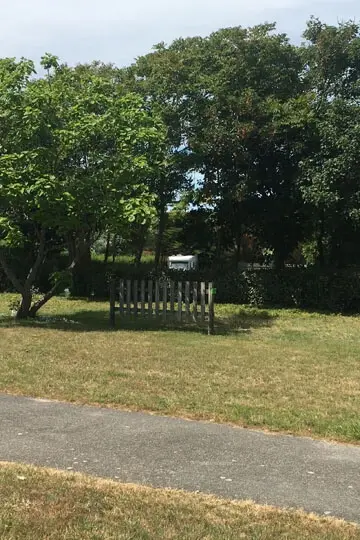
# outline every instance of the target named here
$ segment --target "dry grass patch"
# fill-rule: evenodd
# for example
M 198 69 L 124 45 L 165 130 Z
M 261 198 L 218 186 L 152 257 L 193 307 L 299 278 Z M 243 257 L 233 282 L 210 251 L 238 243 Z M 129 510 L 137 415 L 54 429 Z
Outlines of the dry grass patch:
M 131 540 L 194 540 L 271 539 L 354 540 L 360 538 L 360 529 L 354 525 L 341 521 L 307 515 L 301 512 L 280 510 L 248 503 L 231 502 L 207 496 L 191 494 L 169 490 L 161 490 L 120 484 L 110 481 L 97 479 L 78 474 L 69 474 L 50 470 L 4 463 L 0 463 L 0 539 L 5 540 Z
M 3 317 L 0 327 L 0 391 L 11 393 L 136 410 L 145 410 L 166 414 L 205 419 L 353 442 L 360 442 L 360 318 L 333 316 L 290 311 L 259 310 L 236 306 L 217 306 L 218 329 L 223 335 L 209 337 L 198 331 L 157 328 L 153 325 L 124 324 L 115 331 L 108 330 L 108 303 L 58 299 L 52 300 L 42 314 L 50 318 L 20 325 Z M 0 312 L 6 313 L 9 295 L 0 295 Z

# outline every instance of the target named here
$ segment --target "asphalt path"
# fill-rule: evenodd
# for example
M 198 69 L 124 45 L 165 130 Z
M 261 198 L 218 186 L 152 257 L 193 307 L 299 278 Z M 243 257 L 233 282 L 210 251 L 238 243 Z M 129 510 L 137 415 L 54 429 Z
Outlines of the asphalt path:
M 124 482 L 160 487 L 166 487 L 213 494 L 230 499 L 250 499 L 258 503 L 285 507 L 300 508 L 323 515 L 331 515 L 360 523 L 360 447 L 330 443 L 305 438 L 266 433 L 216 424 L 84 406 L 0 394 L 0 460 L 25 463 L 85 473 Z

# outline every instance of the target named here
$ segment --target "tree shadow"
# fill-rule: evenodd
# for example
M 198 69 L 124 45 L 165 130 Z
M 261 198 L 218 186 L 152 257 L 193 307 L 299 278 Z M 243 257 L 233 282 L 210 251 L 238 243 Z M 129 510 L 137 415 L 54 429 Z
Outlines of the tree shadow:
M 98 331 L 105 332 L 128 331 L 177 331 L 204 334 L 208 333 L 208 322 L 193 321 L 190 317 L 187 321 L 185 314 L 181 322 L 171 317 L 169 312 L 165 320 L 162 314 L 158 317 L 154 316 L 116 315 L 115 320 L 115 329 L 110 326 L 109 310 L 83 310 L 51 315 L 40 315 L 36 318 L 22 321 L 17 321 L 9 317 L 3 317 L 0 321 L 0 328 L 28 327 L 33 328 L 41 328 L 53 330 L 60 330 L 66 332 L 94 332 Z M 256 329 L 272 325 L 277 316 L 266 310 L 254 310 L 243 308 L 239 308 L 230 314 L 222 313 L 215 315 L 215 335 L 231 335 L 250 332 Z
M 227 332 L 231 333 L 244 332 L 249 332 L 256 329 L 264 327 L 270 327 L 279 316 L 265 309 L 255 309 L 243 307 L 238 307 L 235 312 L 227 315 L 223 315 L 220 313 L 217 318 L 217 323 L 221 328 L 223 325 Z

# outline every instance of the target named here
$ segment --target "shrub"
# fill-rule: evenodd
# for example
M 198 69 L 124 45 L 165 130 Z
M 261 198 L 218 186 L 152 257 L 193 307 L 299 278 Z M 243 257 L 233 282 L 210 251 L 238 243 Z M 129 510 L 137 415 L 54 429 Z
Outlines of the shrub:
M 280 307 L 310 309 L 347 313 L 360 311 L 360 272 L 352 269 L 322 272 L 312 268 L 289 268 L 279 272 L 272 269 L 257 270 L 225 275 L 217 279 L 217 302 L 243 303 L 261 307 Z
M 104 264 L 102 260 L 92 260 L 89 267 L 91 296 L 98 299 L 108 298 L 110 281 L 121 279 L 155 279 L 161 277 L 168 277 L 176 281 L 213 281 L 217 289 L 216 302 L 221 303 L 248 304 L 260 307 L 279 307 L 309 309 L 341 313 L 360 312 L 360 270 L 354 269 L 321 271 L 314 268 L 287 268 L 282 271 L 271 269 L 264 269 L 248 271 L 234 271 L 227 267 L 210 269 L 202 268 L 196 271 L 175 271 L 164 268 L 155 274 L 153 259 L 149 258 L 136 268 L 130 259 L 120 258 L 114 263 Z M 47 263 L 35 285 L 41 292 L 49 289 L 51 276 L 67 267 L 68 260 L 66 256 L 58 255 Z M 0 268 L 0 292 L 8 291 L 13 293 L 13 288 Z M 79 291 L 73 282 L 71 292 L 73 296 L 79 296 Z

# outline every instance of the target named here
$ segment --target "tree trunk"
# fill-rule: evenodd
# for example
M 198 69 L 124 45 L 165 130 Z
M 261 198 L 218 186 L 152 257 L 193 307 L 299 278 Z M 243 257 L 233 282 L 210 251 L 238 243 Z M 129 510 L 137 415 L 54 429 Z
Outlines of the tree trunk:
M 70 261 L 73 261 L 76 257 L 76 243 L 74 238 L 72 237 L 74 236 L 69 236 L 68 241 L 68 245 L 69 257 Z
M 320 228 L 317 240 L 318 260 L 320 268 L 323 269 L 325 265 L 324 241 L 325 232 L 324 221 L 323 217 L 320 222 Z
M 113 237 L 112 248 L 112 262 L 114 265 L 116 258 L 117 252 L 116 248 L 117 236 L 115 233 Z
M 31 316 L 32 294 L 32 287 L 38 274 L 39 270 L 44 262 L 45 258 L 46 234 L 46 230 L 44 229 L 38 232 L 39 243 L 38 250 L 36 257 L 24 283 L 20 282 L 9 265 L 4 255 L 0 252 L 0 265 L 4 268 L 5 273 L 17 290 L 21 295 L 21 299 L 20 306 L 17 312 L 16 317 L 18 320 L 25 319 Z
M 220 262 L 223 252 L 222 233 L 221 227 L 217 226 L 215 230 L 216 240 L 215 263 L 216 261 L 216 263 Z
M 110 251 L 110 247 L 111 235 L 110 233 L 107 234 L 106 245 L 104 257 L 104 264 L 106 265 L 108 261 Z
M 156 241 L 155 256 L 155 271 L 157 271 L 159 267 L 161 259 L 163 248 L 163 239 L 165 230 L 166 220 L 166 203 L 163 199 L 161 202 L 159 214 L 159 223 Z
M 144 247 L 143 243 L 142 245 L 138 246 L 138 248 L 135 254 L 134 263 L 135 263 L 135 267 L 138 268 L 140 267 L 142 256 L 144 248 Z
M 137 236 L 135 244 L 135 255 L 134 257 L 135 267 L 138 268 L 140 267 L 142 257 L 145 245 L 145 243 L 147 235 L 147 227 L 145 226 L 141 226 L 139 233 Z
M 80 297 L 89 297 L 91 293 L 92 278 L 91 273 L 91 255 L 90 244 L 85 244 L 81 246 L 77 246 L 75 258 L 77 262 L 72 271 L 73 279 L 73 295 Z
M 31 306 L 32 302 L 32 294 L 30 289 L 25 289 L 21 294 L 21 303 L 16 315 L 16 319 L 19 320 L 27 319 L 30 315 Z
M 329 260 L 329 264 L 330 264 L 332 268 L 340 268 L 342 264 L 341 247 L 341 241 L 338 237 L 338 235 L 336 231 L 332 231 L 330 247 Z
M 241 261 L 241 255 L 242 247 L 241 243 L 242 239 L 242 235 L 241 234 L 237 234 L 236 236 L 235 245 L 235 267 L 238 268 Z
M 275 270 L 280 271 L 284 270 L 285 268 L 285 258 L 283 253 L 275 251 L 274 254 L 274 264 Z
M 31 317 L 35 317 L 40 308 L 46 304 L 57 292 L 59 288 L 59 283 L 55 284 L 42 298 L 33 303 L 32 286 L 36 278 L 39 269 L 44 260 L 45 254 L 45 234 L 41 233 L 38 253 L 33 265 L 29 272 L 25 283 L 21 283 L 9 265 L 4 253 L 0 249 L 0 264 L 9 280 L 10 280 L 16 289 L 21 295 L 21 301 L 16 315 L 16 319 L 21 320 Z M 68 268 L 68 272 L 73 272 L 79 262 L 74 258 Z M 89 252 L 91 257 L 90 249 L 89 247 Z
M 42 298 L 33 304 L 29 312 L 29 316 L 31 317 L 35 317 L 38 311 L 58 292 L 59 284 L 60 283 L 56 283 L 52 288 L 52 289 L 45 294 Z M 69 266 L 67 270 L 73 272 L 76 267 L 77 263 L 77 259 L 74 259 Z

